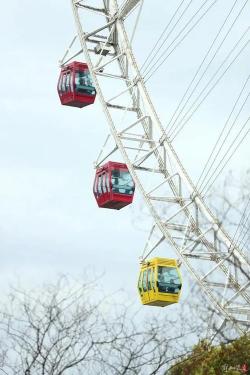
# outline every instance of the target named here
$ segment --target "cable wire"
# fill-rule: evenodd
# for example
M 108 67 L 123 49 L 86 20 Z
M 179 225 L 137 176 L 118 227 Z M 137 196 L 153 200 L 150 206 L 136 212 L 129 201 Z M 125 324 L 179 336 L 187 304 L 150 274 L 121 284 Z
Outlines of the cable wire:
M 203 179 L 201 183 L 200 182 L 206 170 L 212 159 L 213 153 L 214 153 L 227 126 L 236 107 L 247 84 L 249 80 L 250 76 L 250 75 L 249 75 L 244 84 L 231 111 L 227 120 L 213 148 L 209 156 L 201 174 L 196 183 L 196 188 L 199 189 L 199 184 L 202 185 L 204 180 L 204 179 Z M 209 167 L 209 171 L 211 169 L 212 165 Z M 208 175 L 206 173 L 206 175 L 204 178 Z
M 245 208 L 238 225 L 234 236 L 235 238 L 236 234 L 240 227 L 242 227 L 242 229 L 237 238 L 235 242 L 237 243 L 237 247 L 240 247 L 240 245 L 244 240 L 246 235 L 249 231 L 249 228 L 245 228 L 247 224 L 248 225 L 249 225 L 250 211 L 249 212 L 247 216 L 246 215 L 247 210 L 250 203 L 250 194 L 248 194 L 248 198 Z M 242 235 L 245 230 L 245 232 L 243 236 Z
M 156 51 L 151 59 L 150 59 L 151 56 L 158 45 L 163 36 L 171 24 L 176 15 L 181 7 L 185 0 L 182 0 L 182 1 L 177 8 L 175 12 L 166 26 L 155 44 L 153 48 L 147 57 L 142 66 L 140 70 L 141 70 L 142 73 L 148 70 L 149 67 L 152 62 L 159 52 L 161 48 L 166 42 L 180 21 L 185 13 L 187 11 L 193 0 L 190 0 L 190 1 L 172 28 Z M 146 66 L 146 64 L 149 59 L 150 60 Z
M 198 24 L 204 17 L 212 7 L 216 4 L 218 0 L 214 0 L 206 10 L 190 28 L 179 41 L 175 46 L 169 53 L 156 67 L 150 75 L 149 76 L 150 71 L 144 75 L 145 82 L 146 82 L 154 75 L 167 59 L 175 50 L 181 43 L 190 33 Z M 207 2 L 209 0 L 206 0 L 203 4 L 198 10 L 192 17 L 171 43 L 164 51 L 161 55 L 157 60 L 155 64 L 161 59 L 174 43 L 179 37 L 186 28 L 200 11 L 204 6 Z
M 176 126 L 175 128 L 169 136 L 170 138 L 172 137 L 171 141 L 173 141 L 180 132 L 198 109 L 200 106 L 216 86 L 220 81 L 229 69 L 238 58 L 248 45 L 249 44 L 249 40 L 246 42 L 224 71 L 215 82 L 213 85 L 205 95 L 194 109 L 186 120 L 185 119 L 188 114 L 193 108 L 199 100 L 201 96 L 208 87 L 216 77 L 218 73 L 229 58 L 230 56 L 238 46 L 249 30 L 249 27 L 243 34 L 241 38 L 240 38 L 226 57 L 221 64 L 217 70 L 205 86 L 197 96 L 197 97 Z M 183 120 L 185 120 L 183 124 L 182 123 Z
M 141 0 L 140 8 L 139 9 L 136 19 L 134 27 L 129 41 L 129 42 L 131 46 L 135 35 L 136 29 L 138 25 L 142 10 L 143 4 L 144 4 L 144 0 Z
M 237 245 L 237 246 L 242 248 L 243 249 L 245 248 L 246 244 L 249 240 L 250 237 L 249 228 L 246 228 L 245 233 L 241 240 L 240 241 Z M 250 212 L 249 215 L 248 215 L 246 223 L 249 225 Z M 246 235 L 247 237 L 245 241 L 245 239 Z
M 204 185 L 205 183 L 205 179 L 209 173 L 212 168 L 214 164 L 216 159 L 221 151 L 225 143 L 227 138 L 236 122 L 246 103 L 250 95 L 250 93 L 249 92 L 239 111 L 235 118 L 235 119 L 228 132 L 219 150 L 218 151 L 210 168 L 203 180 L 200 186 L 201 191 L 202 189 L 202 185 Z M 211 177 L 216 171 L 221 162 L 219 162 L 215 170 L 206 182 L 206 184 L 207 184 L 211 178 Z M 241 129 L 235 138 L 233 142 L 237 139 L 240 134 L 242 130 L 243 129 Z M 222 161 L 225 156 L 230 149 L 230 145 L 227 150 L 222 159 Z M 233 145 L 233 144 L 234 143 L 230 144 Z
M 233 151 L 223 165 L 215 177 L 212 182 L 203 194 L 204 189 L 200 192 L 204 195 L 206 195 L 208 191 L 214 183 L 225 167 L 237 150 L 243 141 L 247 136 L 250 131 L 250 129 L 247 129 L 246 133 L 245 133 L 236 146 Z M 235 139 L 229 147 L 228 149 L 232 149 L 231 148 L 244 129 L 249 121 L 250 121 L 250 117 L 249 117 L 244 124 L 241 130 Z M 215 173 L 218 168 L 220 166 L 218 166 L 214 172 Z M 226 154 L 225 154 L 221 162 L 222 162 Z
M 236 122 L 244 107 L 250 95 L 250 92 L 249 92 L 243 103 L 240 108 L 240 109 L 237 114 L 226 135 L 225 136 L 216 154 L 213 158 L 213 160 L 208 170 L 200 183 L 200 185 L 199 187 L 197 186 L 198 189 L 202 189 L 202 185 L 204 185 L 206 179 L 214 165 L 216 160 L 221 152 L 222 152 L 223 147 L 231 132 L 236 123 Z M 229 121 L 231 117 L 232 111 L 224 127 L 222 132 L 223 132 L 226 125 Z M 217 146 L 218 142 L 218 140 L 216 143 Z
M 238 1 L 239 0 L 235 0 L 235 1 L 229 12 L 226 17 L 222 25 L 216 35 L 214 39 L 197 70 L 193 78 L 189 84 L 187 89 L 184 94 L 179 104 L 169 122 L 166 128 L 170 125 L 172 121 L 183 102 L 187 94 L 199 73 L 205 62 L 215 43 L 219 37 L 232 12 Z M 207 66 L 196 84 L 179 112 L 179 113 L 169 130 L 170 131 L 171 131 L 186 106 L 193 94 L 196 89 L 212 63 L 219 51 L 226 39 L 233 27 L 243 10 L 248 0 L 245 3 L 231 25 L 223 39 L 217 48 L 215 52 L 207 65 Z
M 249 216 L 250 216 L 250 211 L 247 218 L 245 221 L 245 217 L 248 206 L 250 202 L 250 194 L 249 197 L 243 213 L 237 227 L 233 237 L 232 240 L 231 244 L 229 248 L 229 250 L 231 249 L 233 244 L 239 242 L 239 239 L 241 235 L 242 231 L 239 234 L 236 240 L 236 236 L 238 231 L 243 224 L 244 227 L 244 220 L 245 222 L 247 221 Z M 239 247 L 239 245 L 236 246 Z

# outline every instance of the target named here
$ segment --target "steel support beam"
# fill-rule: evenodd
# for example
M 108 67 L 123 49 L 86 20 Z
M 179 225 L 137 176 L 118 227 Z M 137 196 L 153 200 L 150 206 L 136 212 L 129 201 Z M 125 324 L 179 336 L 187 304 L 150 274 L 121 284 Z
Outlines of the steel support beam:
M 126 18 L 126 17 L 133 9 L 141 0 L 127 0 L 123 6 L 122 6 L 120 11 L 119 14 L 119 18 L 123 18 L 122 19 Z

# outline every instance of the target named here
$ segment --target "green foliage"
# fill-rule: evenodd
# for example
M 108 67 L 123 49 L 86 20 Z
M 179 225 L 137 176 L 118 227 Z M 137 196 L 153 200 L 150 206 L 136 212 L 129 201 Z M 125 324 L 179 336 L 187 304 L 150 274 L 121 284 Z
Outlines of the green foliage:
M 192 353 L 187 356 L 177 363 L 168 373 L 170 375 L 235 375 L 250 374 L 250 371 L 246 372 L 242 371 L 242 365 L 246 364 L 248 369 L 250 369 L 250 339 L 248 336 L 244 336 L 228 344 L 222 344 L 216 347 L 211 345 L 206 341 L 201 341 L 193 348 Z

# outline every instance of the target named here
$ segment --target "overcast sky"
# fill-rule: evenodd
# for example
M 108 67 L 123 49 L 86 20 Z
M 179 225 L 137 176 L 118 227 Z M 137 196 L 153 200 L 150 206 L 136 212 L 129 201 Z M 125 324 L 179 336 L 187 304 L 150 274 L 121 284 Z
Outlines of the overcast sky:
M 1 89 L 0 188 L 0 212 L 1 260 L 0 285 L 3 292 L 9 283 L 17 279 L 23 284 L 34 285 L 41 282 L 55 279 L 59 273 L 65 273 L 77 278 L 82 276 L 87 268 L 94 274 L 104 274 L 101 283 L 108 292 L 123 288 L 132 300 L 137 300 L 136 282 L 139 256 L 143 249 L 149 222 L 145 215 L 145 224 L 137 221 L 138 211 L 142 209 L 140 199 L 136 195 L 135 204 L 120 211 L 98 209 L 92 194 L 92 187 L 94 174 L 93 165 L 107 132 L 107 125 L 98 102 L 81 110 L 60 105 L 56 89 L 59 71 L 58 62 L 75 33 L 75 26 L 69 0 L 46 0 L 42 2 L 13 0 L 1 3 L 0 28 L 2 57 L 1 62 Z M 218 88 L 178 138 L 175 145 L 183 163 L 194 177 L 199 175 L 213 142 L 224 123 L 249 71 L 249 47 L 242 55 Z M 234 1 L 218 0 L 217 4 L 201 25 L 152 78 L 147 84 L 163 123 L 167 122 L 223 19 Z M 146 0 L 134 42 L 135 54 L 141 64 L 176 8 L 176 0 Z M 249 1 L 220 59 L 249 25 Z M 231 167 L 238 172 L 249 168 L 249 138 L 232 162 Z M 242 119 L 249 115 L 249 102 Z M 193 10 L 202 2 L 195 0 Z M 245 2 L 238 1 L 238 10 Z

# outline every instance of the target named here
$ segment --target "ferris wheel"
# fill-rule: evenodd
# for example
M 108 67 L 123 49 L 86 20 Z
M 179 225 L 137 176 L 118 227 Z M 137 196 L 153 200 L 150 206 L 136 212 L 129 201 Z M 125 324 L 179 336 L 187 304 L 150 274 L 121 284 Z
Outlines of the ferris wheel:
M 131 47 L 131 41 L 134 36 L 144 0 L 126 0 L 119 6 L 117 0 L 98 0 L 94 2 L 89 0 L 71 0 L 77 31 L 61 62 L 62 70 L 58 86 L 58 91 L 64 84 L 64 91 L 70 91 L 70 72 L 75 75 L 75 80 L 78 85 L 78 96 L 73 99 L 65 94 L 61 95 L 61 103 L 80 107 L 94 103 L 96 93 L 106 117 L 114 144 L 111 149 L 106 150 L 109 134 L 96 164 L 97 175 L 102 175 L 110 166 L 109 158 L 119 150 L 123 160 L 119 160 L 119 166 L 125 176 L 128 170 L 131 176 L 130 197 L 120 205 L 118 209 L 132 202 L 134 187 L 141 194 L 154 222 L 144 249 L 143 261 L 165 241 L 175 250 L 178 259 L 185 267 L 223 319 L 222 325 L 230 322 L 240 334 L 247 332 L 250 324 L 250 262 L 243 250 L 237 243 L 223 228 L 222 224 L 205 203 L 204 195 L 191 179 L 181 162 L 173 146 L 171 138 L 161 122 L 153 105 Z M 126 29 L 126 21 L 133 13 L 137 9 L 136 23 L 129 38 Z M 79 50 L 72 55 L 71 50 L 77 39 L 80 44 Z M 71 62 L 82 54 L 84 54 L 85 62 Z M 96 198 L 100 208 L 102 203 L 98 196 L 98 178 L 97 176 Z M 161 208 L 163 204 L 166 208 L 164 216 Z M 92 22 L 85 22 L 91 17 Z M 85 82 L 79 82 L 85 77 Z M 86 96 L 86 86 L 89 91 Z M 81 97 L 81 90 L 85 93 Z M 116 208 L 112 204 L 109 208 Z M 93 84 L 88 80 L 93 79 Z

